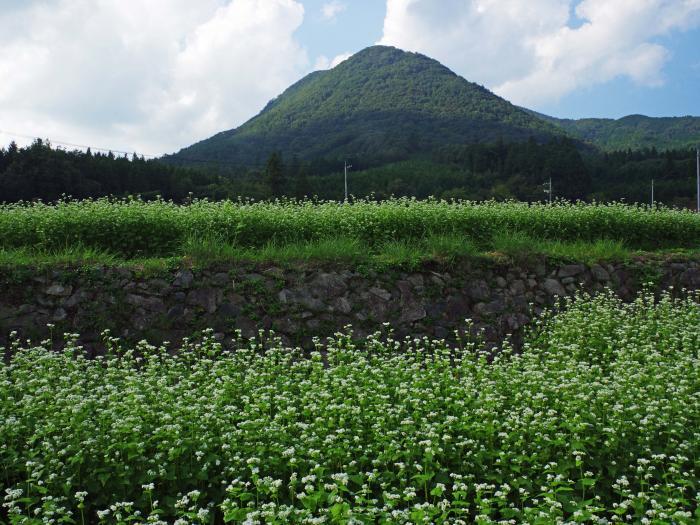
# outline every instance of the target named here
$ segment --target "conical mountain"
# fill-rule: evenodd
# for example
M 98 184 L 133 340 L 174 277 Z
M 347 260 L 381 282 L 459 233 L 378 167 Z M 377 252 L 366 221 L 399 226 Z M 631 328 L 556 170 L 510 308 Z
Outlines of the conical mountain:
M 383 46 L 374 46 L 361 51 L 330 70 L 311 73 L 273 100 L 256 116 L 238 128 L 223 132 L 180 151 L 173 157 L 182 161 L 193 160 L 229 161 L 245 165 L 261 163 L 275 150 L 287 158 L 294 155 L 302 159 L 325 159 L 360 158 L 378 161 L 398 159 L 451 144 L 504 141 L 524 141 L 532 137 L 541 140 L 563 134 L 560 129 L 515 106 L 481 86 L 463 79 L 437 61 L 423 55 Z

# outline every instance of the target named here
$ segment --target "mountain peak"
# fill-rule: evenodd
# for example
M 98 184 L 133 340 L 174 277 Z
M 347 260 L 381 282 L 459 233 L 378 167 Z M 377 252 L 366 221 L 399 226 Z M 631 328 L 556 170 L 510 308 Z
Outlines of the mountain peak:
M 351 58 L 359 58 L 365 56 L 378 56 L 383 55 L 399 57 L 412 54 L 411 52 L 405 51 L 393 46 L 389 46 L 380 44 L 376 44 L 365 48 L 354 54 Z
M 428 61 L 433 63 L 440 64 L 438 61 L 427 56 L 416 52 L 406 51 L 396 47 L 377 44 L 363 49 L 353 55 L 343 62 L 353 61 L 374 60 L 385 65 L 400 60 L 411 60 Z

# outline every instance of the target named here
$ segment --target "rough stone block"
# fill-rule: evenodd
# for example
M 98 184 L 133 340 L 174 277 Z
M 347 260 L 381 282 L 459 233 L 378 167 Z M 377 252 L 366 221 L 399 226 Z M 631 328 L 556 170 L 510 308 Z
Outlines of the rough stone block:
M 176 273 L 175 278 L 173 282 L 173 286 L 177 287 L 186 288 L 190 287 L 194 280 L 194 276 L 192 272 L 188 270 L 181 270 Z
M 66 297 L 71 295 L 73 291 L 72 285 L 65 285 L 58 283 L 54 283 L 46 289 L 45 293 L 51 296 Z
M 390 292 L 382 288 L 378 287 L 371 287 L 369 290 L 370 293 L 384 301 L 388 301 L 390 300 L 392 296 Z
M 610 275 L 608 271 L 599 264 L 595 264 L 591 266 L 591 272 L 593 276 L 597 281 L 601 282 L 605 282 L 610 280 Z
M 583 264 L 569 264 L 563 266 L 559 268 L 558 275 L 560 278 L 564 278 L 573 277 L 585 272 L 586 268 Z
M 487 283 L 483 280 L 475 280 L 468 284 L 467 289 L 467 293 L 470 298 L 476 301 L 485 301 L 489 299 L 491 295 L 491 291 Z
M 551 296 L 567 296 L 566 292 L 559 281 L 550 278 L 545 280 L 542 286 L 545 291 Z

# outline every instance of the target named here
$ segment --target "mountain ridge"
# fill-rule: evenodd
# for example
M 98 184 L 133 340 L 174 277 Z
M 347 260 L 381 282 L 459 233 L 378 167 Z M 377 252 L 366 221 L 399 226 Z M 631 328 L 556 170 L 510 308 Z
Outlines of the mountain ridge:
M 700 141 L 700 117 L 690 115 L 671 117 L 652 117 L 641 114 L 630 114 L 617 119 L 611 118 L 592 118 L 570 119 L 552 117 L 544 115 L 539 117 L 566 131 L 572 137 L 594 145 L 605 151 L 633 149 L 654 148 L 661 150 L 690 148 L 696 146 Z

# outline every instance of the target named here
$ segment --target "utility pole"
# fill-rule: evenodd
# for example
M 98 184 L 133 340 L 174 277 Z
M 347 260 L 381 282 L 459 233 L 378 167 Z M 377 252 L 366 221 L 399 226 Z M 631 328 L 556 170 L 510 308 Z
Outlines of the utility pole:
M 344 168 L 344 188 L 345 202 L 349 201 L 348 200 L 348 191 L 347 174 L 349 169 L 352 168 L 352 165 L 348 165 L 347 161 L 345 161 Z
M 651 182 L 651 203 L 652 209 L 654 206 L 654 201 L 655 203 L 654 194 L 654 179 L 652 179 Z
M 696 211 L 700 214 L 700 144 L 696 148 L 696 173 L 697 195 L 697 204 Z
M 550 177 L 547 184 L 546 182 L 544 185 L 544 192 L 548 194 L 548 202 L 551 206 L 552 202 L 552 181 L 551 177 Z

